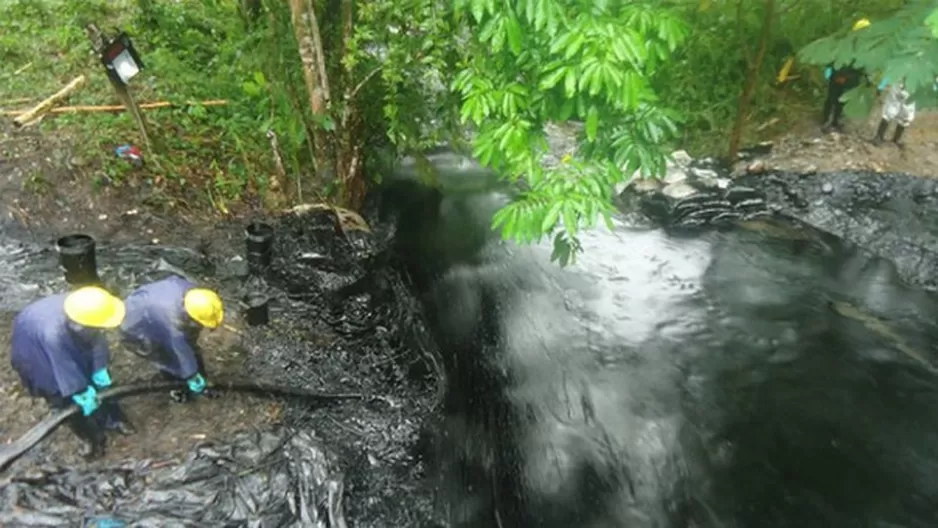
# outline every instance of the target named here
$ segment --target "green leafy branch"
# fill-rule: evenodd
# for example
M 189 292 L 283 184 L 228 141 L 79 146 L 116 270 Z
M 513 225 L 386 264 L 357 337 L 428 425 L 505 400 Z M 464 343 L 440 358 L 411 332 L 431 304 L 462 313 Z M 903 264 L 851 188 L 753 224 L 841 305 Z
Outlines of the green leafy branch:
M 814 41 L 800 51 L 799 56 L 804 62 L 821 65 L 833 64 L 837 67 L 852 64 L 872 74 L 878 74 L 879 79 L 903 80 L 912 100 L 924 107 L 938 105 L 938 97 L 935 90 L 935 79 L 938 74 L 938 38 L 936 32 L 938 13 L 933 0 L 913 0 L 890 16 L 873 22 L 871 26 L 857 31 L 847 31 Z M 860 117 L 868 114 L 875 98 L 873 85 L 863 85 L 845 94 L 846 113 L 853 117 Z
M 522 0 L 512 3 L 498 3 L 493 0 L 457 0 L 456 17 L 465 17 L 473 30 L 470 45 L 466 46 L 462 71 L 456 77 L 451 87 L 462 96 L 461 121 L 475 126 L 474 156 L 510 181 L 520 183 L 526 189 L 493 218 L 493 229 L 499 229 L 503 237 L 521 243 L 539 242 L 544 236 L 554 236 L 554 259 L 566 266 L 581 248 L 577 236 L 581 229 L 594 227 L 601 217 L 611 226 L 612 188 L 628 174 L 640 169 L 644 177 L 662 174 L 665 156 L 660 146 L 676 133 L 676 115 L 660 108 L 650 80 L 663 60 L 679 46 L 687 32 L 681 20 L 666 9 L 640 3 L 624 5 L 606 1 L 558 0 Z M 568 152 L 563 163 L 547 168 L 543 162 L 550 149 L 544 127 L 549 122 L 572 121 L 581 123 L 576 152 Z

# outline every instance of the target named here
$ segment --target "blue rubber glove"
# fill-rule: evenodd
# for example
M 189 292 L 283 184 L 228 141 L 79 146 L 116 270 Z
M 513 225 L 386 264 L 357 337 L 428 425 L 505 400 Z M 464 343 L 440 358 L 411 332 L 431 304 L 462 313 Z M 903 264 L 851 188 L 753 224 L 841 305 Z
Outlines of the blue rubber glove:
M 882 91 L 887 87 L 889 83 L 887 78 L 884 78 L 879 85 L 878 84 L 877 90 Z
M 835 70 L 831 67 L 829 66 L 824 69 L 824 74 L 825 80 L 830 80 L 834 71 Z
M 91 521 L 85 528 L 126 528 L 127 524 L 123 521 L 115 519 L 107 518 L 100 518 Z
M 89 386 L 84 392 L 71 396 L 72 401 L 81 408 L 84 416 L 89 416 L 94 413 L 94 411 L 98 409 L 100 403 L 97 397 L 97 393 L 93 386 Z
M 112 381 L 107 368 L 99 370 L 92 375 L 92 382 L 99 388 L 103 389 L 112 386 Z
M 198 394 L 204 391 L 206 387 L 206 381 L 201 374 L 196 374 L 187 381 L 188 386 L 191 392 Z

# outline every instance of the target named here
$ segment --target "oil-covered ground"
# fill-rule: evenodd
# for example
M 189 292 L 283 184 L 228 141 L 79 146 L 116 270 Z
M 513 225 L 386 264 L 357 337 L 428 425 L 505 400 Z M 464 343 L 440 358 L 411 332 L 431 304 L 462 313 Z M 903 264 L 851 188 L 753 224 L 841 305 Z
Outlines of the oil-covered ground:
M 283 485 L 295 481 L 308 492 L 309 508 L 325 508 L 328 489 L 329 511 L 342 511 L 360 526 L 425 526 L 433 516 L 432 486 L 426 485 L 418 455 L 421 428 L 440 398 L 434 347 L 421 322 L 423 316 L 403 277 L 392 268 L 386 244 L 392 233 L 346 231 L 331 210 L 311 209 L 269 217 L 276 230 L 273 265 L 263 277 L 247 277 L 240 236 L 228 243 L 221 236 L 209 245 L 136 245 L 105 237 L 99 244 L 97 257 L 101 279 L 124 295 L 137 285 L 175 271 L 218 289 L 228 308 L 225 328 L 202 335 L 210 379 L 254 380 L 286 388 L 359 396 L 357 400 L 327 402 L 229 393 L 183 405 L 172 403 L 167 393 L 154 393 L 128 398 L 121 403 L 138 429 L 137 435 L 113 438 L 106 458 L 89 463 L 79 458 L 64 427 L 20 460 L 4 476 L 7 504 L 17 508 L 0 511 L 0 524 L 54 526 L 81 513 L 110 514 L 121 519 L 173 525 L 173 518 L 205 523 L 277 519 L 276 526 L 321 526 L 327 516 L 300 512 L 285 502 L 299 491 Z M 50 241 L 57 234 L 40 228 L 31 232 L 9 222 L 3 231 L 0 305 L 5 325 L 0 343 L 8 347 L 9 322 L 20 307 L 43 294 L 66 288 Z M 0 368 L 3 439 L 14 440 L 47 413 L 45 405 L 23 394 L 6 360 Z M 116 383 L 131 383 L 153 377 L 154 369 L 118 346 L 112 348 Z M 266 292 L 271 300 L 269 325 L 246 327 L 239 302 L 247 292 Z M 31 487 L 39 475 L 60 494 L 79 493 L 84 499 L 65 505 L 51 501 L 42 487 Z M 171 498 L 187 486 L 195 486 L 189 498 L 194 510 L 181 509 Z M 213 506 L 225 490 L 246 507 L 229 510 Z M 216 474 L 226 463 L 215 458 L 244 463 L 226 478 Z M 174 494 L 158 499 L 148 487 L 169 486 Z M 116 489 L 104 497 L 96 495 L 104 478 Z M 201 473 L 206 482 L 178 477 L 181 470 Z M 218 232 L 240 233 L 244 224 L 233 223 Z M 55 510 L 57 514 L 39 518 L 36 511 Z M 244 484 L 231 488 L 225 480 L 242 479 Z M 197 463 L 207 464 L 209 474 L 194 468 Z M 256 472 L 267 475 L 264 483 L 251 476 Z M 354 498 L 336 506 L 345 495 Z M 111 502 L 116 492 L 122 505 Z M 88 477 L 97 483 L 85 488 Z M 319 477 L 321 488 L 311 484 Z
M 279 421 L 283 409 L 279 401 L 240 394 L 228 394 L 222 399 L 201 399 L 184 406 L 171 401 L 168 393 L 133 396 L 126 399 L 123 408 L 139 433 L 130 437 L 111 435 L 108 449 L 102 462 L 112 462 L 127 459 L 157 459 L 181 455 L 200 442 L 226 439 L 232 434 Z M 18 378 L 5 360 L 0 375 L 0 433 L 5 444 L 13 441 L 50 412 L 42 400 L 32 398 L 21 390 Z M 207 367 L 212 376 L 228 376 L 240 374 L 246 353 L 241 337 L 227 329 L 204 338 Z M 87 463 L 76 452 L 75 438 L 67 428 L 61 427 L 31 455 L 78 467 Z M 116 345 L 113 350 L 112 375 L 116 383 L 139 381 L 155 373 L 155 369 L 144 361 Z M 9 350 L 9 331 L 12 314 L 5 313 L 0 323 L 3 328 L 0 343 L 6 358 Z M 30 463 L 27 458 L 20 463 Z
M 135 200 L 134 194 L 147 195 L 147 188 L 106 188 L 91 193 L 65 148 L 48 157 L 31 155 L 36 145 L 23 156 L 9 155 L 0 161 L 0 190 L 3 194 L 2 213 L 8 222 L 2 229 L 7 239 L 27 242 L 28 248 L 18 256 L 11 248 L 0 274 L 2 315 L 0 319 L 6 326 L 18 306 L 42 292 L 63 288 L 50 243 L 57 235 L 78 230 L 96 235 L 102 244 L 98 260 L 105 274 L 124 290 L 146 278 L 161 257 L 209 284 L 216 285 L 231 304 L 230 328 L 204 337 L 207 360 L 211 375 L 260 379 L 280 385 L 335 393 L 356 393 L 365 396 L 364 400 L 322 405 L 307 401 L 235 395 L 183 405 L 171 404 L 166 394 L 150 394 L 127 399 L 124 405 L 140 430 L 137 436 L 114 439 L 108 457 L 90 467 L 72 454 L 68 433 L 60 432 L 17 464 L 12 473 L 3 476 L 7 503 L 41 510 L 44 503 L 61 515 L 32 523 L 38 526 L 54 526 L 83 512 L 108 513 L 130 519 L 149 519 L 140 526 L 173 525 L 172 519 L 200 520 L 205 525 L 239 525 L 263 517 L 270 526 L 343 526 L 334 519 L 334 494 L 345 498 L 344 512 L 354 526 L 432 526 L 445 508 L 434 510 L 437 484 L 423 457 L 421 433 L 437 414 L 441 385 L 434 345 L 408 277 L 396 268 L 388 244 L 395 234 L 390 226 L 372 221 L 372 233 L 346 229 L 327 211 L 313 209 L 298 213 L 266 215 L 277 226 L 276 261 L 266 283 L 272 295 L 272 323 L 265 328 L 246 328 L 235 306 L 243 290 L 242 221 L 210 222 L 187 213 L 185 208 L 159 211 Z M 809 278 L 830 278 L 812 242 L 809 253 L 798 256 L 804 245 L 789 233 L 782 237 L 787 253 L 780 257 L 759 237 L 744 235 L 713 236 L 703 241 L 654 239 L 644 250 L 652 255 L 623 253 L 618 260 L 638 259 L 636 266 L 648 264 L 647 302 L 663 297 L 694 297 L 696 290 L 683 288 L 682 282 L 659 274 L 669 266 L 668 261 L 655 262 L 656 253 L 672 254 L 672 267 L 683 261 L 700 264 L 705 252 L 697 246 L 714 246 L 720 250 L 723 281 L 717 284 L 718 293 L 709 293 L 713 299 L 723 299 L 729 307 L 751 318 L 760 312 L 747 309 L 745 305 L 773 304 L 775 295 L 788 299 L 796 289 L 815 303 L 806 309 L 803 300 L 792 301 L 779 312 L 778 306 L 770 306 L 773 317 L 806 324 L 803 335 L 795 339 L 787 328 L 764 321 L 776 335 L 753 341 L 740 331 L 738 349 L 753 352 L 751 368 L 757 373 L 747 377 L 745 369 L 735 369 L 731 353 L 719 374 L 733 379 L 755 394 L 774 388 L 787 394 L 785 402 L 814 402 L 855 395 L 868 370 L 885 369 L 879 384 L 901 387 L 903 371 L 910 370 L 917 379 L 928 375 L 915 370 L 934 361 L 924 344 L 929 332 L 914 333 L 926 327 L 922 320 L 933 300 L 898 285 L 895 272 L 886 261 L 862 257 L 837 263 L 836 287 L 863 290 L 851 293 L 854 303 L 826 304 L 816 289 L 805 289 Z M 592 488 L 579 488 L 575 494 L 560 493 L 571 483 L 562 479 L 575 466 L 550 468 L 548 462 L 573 464 L 575 458 L 563 458 L 564 450 L 578 445 L 588 453 L 590 444 L 562 443 L 581 434 L 571 424 L 552 425 L 557 409 L 569 403 L 554 401 L 558 386 L 566 387 L 570 380 L 555 378 L 557 365 L 564 365 L 564 351 L 582 345 L 589 349 L 597 344 L 588 342 L 555 348 L 569 338 L 559 337 L 549 350 L 556 363 L 543 362 L 543 354 L 511 356 L 524 348 L 524 339 L 536 340 L 560 331 L 574 319 L 564 319 L 559 312 L 584 301 L 597 302 L 605 297 L 564 299 L 538 304 L 535 313 L 543 317 L 558 311 L 550 329 L 530 317 L 531 310 L 519 314 L 509 311 L 512 303 L 524 303 L 509 296 L 505 305 L 497 297 L 528 283 L 547 300 L 554 299 L 553 271 L 527 265 L 504 268 L 499 265 L 479 270 L 483 281 L 498 282 L 496 301 L 481 296 L 473 300 L 470 289 L 455 289 L 450 297 L 444 289 L 433 317 L 460 320 L 485 307 L 507 319 L 516 329 L 518 340 L 502 344 L 495 341 L 479 348 L 478 341 L 492 329 L 472 330 L 468 336 L 450 335 L 458 346 L 447 347 L 448 364 L 452 370 L 455 354 L 461 353 L 473 363 L 476 353 L 493 354 L 503 345 L 508 353 L 492 364 L 470 365 L 484 373 L 495 367 L 496 375 L 475 386 L 472 377 L 452 380 L 451 387 L 463 387 L 463 393 L 450 393 L 445 439 L 436 447 L 451 450 L 440 457 L 446 466 L 447 456 L 463 449 L 469 459 L 448 468 L 463 475 L 446 482 L 455 492 L 447 498 L 455 507 L 449 520 L 482 519 L 472 526 L 498 526 L 504 516 L 515 519 L 568 519 L 567 527 L 591 516 L 604 516 L 584 499 Z M 766 189 L 771 206 L 872 249 L 899 262 L 899 270 L 908 281 L 927 286 L 934 275 L 927 263 L 930 254 L 929 199 L 918 198 L 916 178 L 849 174 L 822 175 L 816 180 L 812 169 L 801 173 L 771 172 L 749 176 L 748 185 Z M 750 435 L 752 427 L 771 430 L 751 407 L 746 407 L 718 382 L 702 387 L 709 393 L 688 402 L 699 416 L 711 411 L 720 419 L 697 427 L 713 427 L 713 434 L 724 434 L 734 443 L 722 447 L 716 439 L 711 446 L 713 457 L 729 456 L 720 449 L 734 449 L 741 457 L 717 460 L 731 477 L 721 483 L 741 499 L 764 500 L 751 485 L 748 490 L 732 483 L 744 474 L 744 463 L 763 464 L 771 455 L 769 435 Z M 676 383 L 678 372 L 661 357 L 647 358 L 632 352 L 623 363 L 640 370 L 617 369 L 634 386 L 647 391 L 648 399 L 621 393 L 626 384 L 608 383 L 612 371 L 585 367 L 591 356 L 585 353 L 567 366 L 582 378 L 606 371 L 605 378 L 590 391 L 580 385 L 571 389 L 600 399 L 582 404 L 581 414 L 600 405 L 602 427 L 620 427 L 624 422 L 609 402 L 632 402 L 639 408 L 652 406 L 661 395 L 677 389 L 677 385 L 653 387 L 651 382 Z M 862 448 L 840 453 L 822 433 L 804 421 L 817 418 L 803 414 L 810 405 L 784 405 L 767 400 L 760 409 L 768 414 L 787 408 L 787 415 L 777 414 L 779 438 L 792 440 L 788 447 L 806 457 L 811 446 L 844 456 L 847 463 L 864 458 Z M 6 440 L 16 436 L 45 414 L 44 406 L 20 394 L 6 360 L 0 366 L 0 432 Z M 647 442 L 616 463 L 635 462 L 652 446 L 664 451 L 676 438 L 665 438 L 673 423 L 660 416 L 641 415 L 634 422 L 645 429 L 623 428 L 621 441 Z M 614 492 L 610 500 L 633 510 L 629 513 L 636 526 L 644 526 L 662 505 L 652 489 L 661 478 L 652 460 L 649 466 L 636 466 L 640 477 L 639 496 L 626 503 Z M 833 501 L 829 489 L 809 489 L 809 471 L 794 476 L 805 479 L 797 486 L 786 488 L 775 481 L 765 480 L 766 488 L 789 492 L 787 509 L 760 502 L 763 514 L 773 514 L 782 527 L 784 516 L 813 511 L 802 499 L 808 500 L 811 491 Z M 868 349 L 855 345 L 863 357 L 819 355 L 830 337 L 844 334 L 868 343 L 881 338 L 886 344 Z M 499 375 L 509 375 L 508 379 L 536 381 L 536 390 L 508 395 L 501 410 L 490 409 L 485 388 L 500 392 Z M 126 352 L 115 347 L 115 377 L 122 382 L 148 377 L 153 370 Z M 849 423 L 849 415 L 832 406 L 817 410 L 821 418 L 839 423 L 841 436 L 868 426 L 878 443 L 884 436 L 873 421 Z M 520 437 L 506 426 L 523 429 L 529 425 L 497 421 L 501 412 L 512 414 L 512 398 L 531 406 L 528 418 L 535 427 Z M 628 326 L 650 321 L 655 310 L 647 308 L 633 314 L 631 323 L 618 323 L 609 335 L 624 343 L 637 337 L 626 332 Z M 896 315 L 907 309 L 915 312 L 902 331 L 894 329 L 880 317 L 872 317 L 888 301 L 887 312 Z M 851 365 L 857 377 L 844 377 L 839 385 L 818 369 L 804 371 L 820 358 L 827 372 L 837 372 L 836 365 Z M 792 380 L 801 379 L 804 390 L 794 381 L 780 388 L 760 376 L 777 372 L 773 364 L 781 362 Z M 689 365 L 700 376 L 685 382 L 718 381 L 709 364 L 695 357 Z M 659 325 L 660 350 L 677 356 L 680 350 L 667 325 Z M 890 415 L 888 399 L 857 399 L 882 417 Z M 447 287 L 472 279 L 472 265 L 450 271 Z M 595 248 L 595 269 L 609 271 L 601 254 L 623 252 L 624 246 Z M 717 514 L 725 519 L 750 518 L 755 510 L 743 513 L 736 512 L 726 500 Z M 162 501 L 178 509 L 174 513 L 142 506 L 163 491 Z M 5 135 L 4 146 L 22 141 L 43 142 L 41 135 Z M 219 519 L 221 495 L 239 505 L 228 509 L 235 518 Z M 924 490 L 915 479 L 889 476 L 905 483 L 903 490 L 911 494 Z M 518 486 L 520 481 L 539 486 L 531 503 Z M 789 276 L 791 287 L 787 293 L 774 290 L 775 278 Z M 2 511 L 10 525 L 26 524 L 15 509 Z M 191 509 L 179 509 L 181 490 L 191 494 Z M 239 486 L 218 484 L 227 478 L 255 491 L 240 495 Z M 280 498 L 259 500 L 258 489 L 265 487 Z M 712 340 L 726 337 L 702 336 L 712 341 L 696 340 L 696 347 L 718 346 Z M 779 352 L 790 341 L 799 347 L 792 357 Z M 706 509 L 715 498 L 701 494 L 696 507 Z M 923 505 L 909 501 L 909 518 L 920 514 Z M 83 498 L 77 500 L 53 498 L 63 490 Z M 606 294 L 628 282 L 628 273 L 622 272 L 622 282 L 606 288 Z M 611 322 L 608 311 L 596 310 L 597 321 Z M 741 287 L 740 275 L 760 287 L 752 289 Z M 927 134 L 915 131 L 908 139 L 929 141 Z M 643 378 L 642 365 L 662 367 Z M 511 473 L 518 464 L 525 464 L 526 477 Z M 221 477 L 218 469 L 235 460 L 239 461 Z M 432 260 L 430 255 L 410 269 L 418 271 Z M 759 266 L 745 264 L 754 254 L 763 259 Z M 837 145 L 837 136 L 822 138 L 820 144 Z M 584 283 L 575 277 L 567 286 L 573 291 Z M 456 246 L 473 242 L 445 235 Z M 687 519 L 686 512 L 669 512 L 673 519 Z M 753 325 L 729 326 L 728 330 L 752 330 Z M 0 346 L 6 346 L 8 331 L 0 331 Z M 311 515 L 306 508 L 325 508 L 330 511 Z M 602 350 L 595 357 L 605 361 L 614 361 Z M 249 452 L 251 444 L 264 448 L 261 454 Z M 502 466 L 492 474 L 493 455 Z M 542 504 L 543 511 L 525 510 L 533 504 Z M 820 315 L 815 324 L 805 318 L 816 312 Z M 540 449 L 541 455 L 522 452 L 526 448 Z M 916 385 L 923 399 L 932 393 Z M 860 151 L 844 151 L 843 155 L 858 157 Z M 862 324 L 862 328 L 842 330 L 849 324 Z M 748 430 L 722 430 L 735 424 Z M 908 339 L 896 338 L 903 332 L 916 335 Z M 875 480 L 872 470 L 859 477 Z M 702 483 L 714 475 L 697 474 Z M 610 519 L 625 513 L 606 511 Z M 674 402 L 668 402 L 667 412 L 675 411 Z M 285 498 L 299 496 L 295 505 Z M 816 232 L 807 238 L 823 240 Z M 843 470 L 852 466 L 846 464 L 832 468 Z M 482 323 L 469 321 L 467 329 Z M 683 282 L 696 282 L 696 274 Z M 863 517 L 854 510 L 852 520 Z M 710 400 L 711 394 L 727 400 Z M 809 372 L 813 377 L 807 378 L 798 373 Z M 902 229 L 891 229 L 897 221 Z M 829 520 L 838 516 L 828 511 Z M 643 509 L 640 502 L 653 505 Z M 597 322 L 584 323 L 584 329 Z M 111 491 L 100 493 L 108 485 Z M 889 457 L 876 460 L 885 463 Z

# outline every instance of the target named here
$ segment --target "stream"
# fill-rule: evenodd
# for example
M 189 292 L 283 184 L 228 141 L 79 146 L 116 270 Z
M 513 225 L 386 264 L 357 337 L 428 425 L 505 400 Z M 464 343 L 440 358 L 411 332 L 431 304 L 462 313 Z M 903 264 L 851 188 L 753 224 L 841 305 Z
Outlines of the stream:
M 785 215 L 771 215 L 690 229 L 663 228 L 628 212 L 615 218 L 613 230 L 601 228 L 582 234 L 583 252 L 569 269 L 549 262 L 550 245 L 514 246 L 488 230 L 493 212 L 508 199 L 491 177 L 475 165 L 442 157 L 430 160 L 438 167 L 440 190 L 426 186 L 407 165 L 381 190 L 381 215 L 368 215 L 373 232 L 339 234 L 327 212 L 304 212 L 271 219 L 278 232 L 274 266 L 265 284 L 274 299 L 270 326 L 245 329 L 240 373 L 268 382 L 382 396 L 380 401 L 323 408 L 288 401 L 282 420 L 265 428 L 207 442 L 159 466 L 141 459 L 66 466 L 41 447 L 1 478 L 0 525 L 66 526 L 107 515 L 133 526 L 510 527 L 930 527 L 938 521 L 938 394 L 935 382 L 938 297 L 903 280 L 894 263 Z M 245 280 L 236 255 L 203 255 L 184 248 L 102 245 L 97 255 L 102 279 L 124 293 L 135 284 L 175 270 L 217 287 L 235 307 Z M 0 235 L 0 312 L 11 314 L 43 293 L 65 288 L 53 249 Z
M 616 218 L 614 230 L 598 229 L 582 234 L 583 252 L 568 270 L 549 263 L 550 243 L 525 248 L 506 243 L 488 230 L 492 213 L 508 199 L 497 190 L 469 191 L 457 186 L 435 193 L 405 176 L 395 194 L 410 197 L 397 239 L 413 273 L 450 371 L 450 389 L 434 460 L 454 526 L 737 527 L 933 526 L 938 518 L 938 436 L 935 338 L 938 297 L 904 283 L 894 264 L 791 218 L 775 215 L 692 229 L 663 229 Z

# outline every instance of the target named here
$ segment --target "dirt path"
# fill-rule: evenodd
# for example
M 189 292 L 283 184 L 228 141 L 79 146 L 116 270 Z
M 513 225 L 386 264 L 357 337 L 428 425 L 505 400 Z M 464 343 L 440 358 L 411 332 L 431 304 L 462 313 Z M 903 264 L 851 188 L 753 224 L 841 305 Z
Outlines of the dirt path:
M 904 135 L 905 147 L 899 148 L 891 142 L 878 146 L 871 142 L 878 124 L 880 113 L 876 108 L 867 122 L 849 122 L 843 134 L 824 134 L 816 123 L 806 123 L 775 141 L 775 148 L 765 161 L 769 168 L 805 172 L 819 171 L 823 172 L 843 170 L 867 170 L 877 172 L 901 172 L 927 177 L 938 177 L 938 111 L 922 112 Z M 891 124 L 885 138 L 890 139 L 894 128 Z

